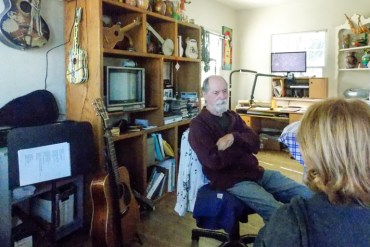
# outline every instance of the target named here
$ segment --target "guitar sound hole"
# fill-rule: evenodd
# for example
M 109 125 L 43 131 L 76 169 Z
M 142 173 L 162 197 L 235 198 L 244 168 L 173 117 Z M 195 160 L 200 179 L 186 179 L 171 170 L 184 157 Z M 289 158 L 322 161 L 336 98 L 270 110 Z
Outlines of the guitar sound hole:
M 76 65 L 77 63 L 77 59 L 75 57 L 73 60 L 73 64 Z
M 21 10 L 25 13 L 29 14 L 31 12 L 31 8 L 32 8 L 30 4 L 31 3 L 25 2 L 27 1 L 23 1 L 19 3 L 21 4 L 19 5 Z

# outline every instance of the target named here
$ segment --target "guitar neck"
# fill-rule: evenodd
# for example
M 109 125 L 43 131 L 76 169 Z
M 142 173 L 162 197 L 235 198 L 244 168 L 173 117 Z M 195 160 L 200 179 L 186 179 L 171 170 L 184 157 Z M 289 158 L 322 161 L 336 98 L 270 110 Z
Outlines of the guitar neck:
M 77 8 L 75 11 L 74 29 L 73 31 L 74 33 L 74 37 L 73 49 L 75 53 L 76 53 L 78 49 L 78 45 L 79 39 L 78 41 L 79 24 L 81 20 L 82 12 L 82 8 Z
M 106 147 L 108 150 L 108 154 L 111 167 L 109 167 L 111 170 L 113 176 L 114 174 L 114 178 L 115 184 L 117 184 L 118 186 L 120 179 L 119 180 L 118 167 L 118 163 L 117 161 L 115 149 L 111 134 L 110 129 L 106 129 L 105 132 L 105 137 Z
M 74 31 L 73 48 L 74 52 L 76 52 L 78 48 L 78 23 L 75 23 L 74 26 Z
M 29 33 L 33 33 L 32 32 L 33 27 L 35 27 L 35 31 L 40 35 L 42 35 L 41 23 L 40 16 L 40 0 L 35 0 L 34 2 L 33 0 L 32 6 L 33 6 L 31 10 L 31 23 Z

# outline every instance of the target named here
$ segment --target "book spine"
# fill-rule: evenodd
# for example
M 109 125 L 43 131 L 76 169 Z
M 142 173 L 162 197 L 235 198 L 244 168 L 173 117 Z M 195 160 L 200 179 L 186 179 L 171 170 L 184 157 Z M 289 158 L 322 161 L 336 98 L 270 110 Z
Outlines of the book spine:
M 160 145 L 158 137 L 156 133 L 153 133 L 152 136 L 154 139 L 155 154 L 155 158 L 159 161 L 162 161 L 164 157 L 163 157 L 160 147 Z
M 152 197 L 154 193 L 160 184 L 160 183 L 163 179 L 165 174 L 161 172 L 159 172 L 159 174 L 155 181 L 154 180 L 153 185 L 150 189 L 147 195 L 148 200 L 149 199 L 152 199 Z

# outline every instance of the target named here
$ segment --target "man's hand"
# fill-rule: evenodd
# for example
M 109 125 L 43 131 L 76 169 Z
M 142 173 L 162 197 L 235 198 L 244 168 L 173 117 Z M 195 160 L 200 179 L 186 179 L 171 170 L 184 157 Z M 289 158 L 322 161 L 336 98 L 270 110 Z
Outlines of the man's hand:
M 217 146 L 219 151 L 221 151 L 225 150 L 230 147 L 233 143 L 234 142 L 234 138 L 233 134 L 226 134 L 226 135 L 222 137 L 218 140 L 216 144 Z

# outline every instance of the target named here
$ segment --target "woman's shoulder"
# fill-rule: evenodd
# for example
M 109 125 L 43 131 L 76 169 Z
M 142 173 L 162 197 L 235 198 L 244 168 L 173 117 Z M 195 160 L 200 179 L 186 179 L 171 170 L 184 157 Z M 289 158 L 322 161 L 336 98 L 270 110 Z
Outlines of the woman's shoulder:
M 308 246 L 307 233 L 305 206 L 305 200 L 301 198 L 295 198 L 288 204 L 286 204 L 277 209 L 275 213 L 271 217 L 268 223 L 260 231 L 256 241 L 256 247 L 263 246 L 279 247 L 282 246 Z

